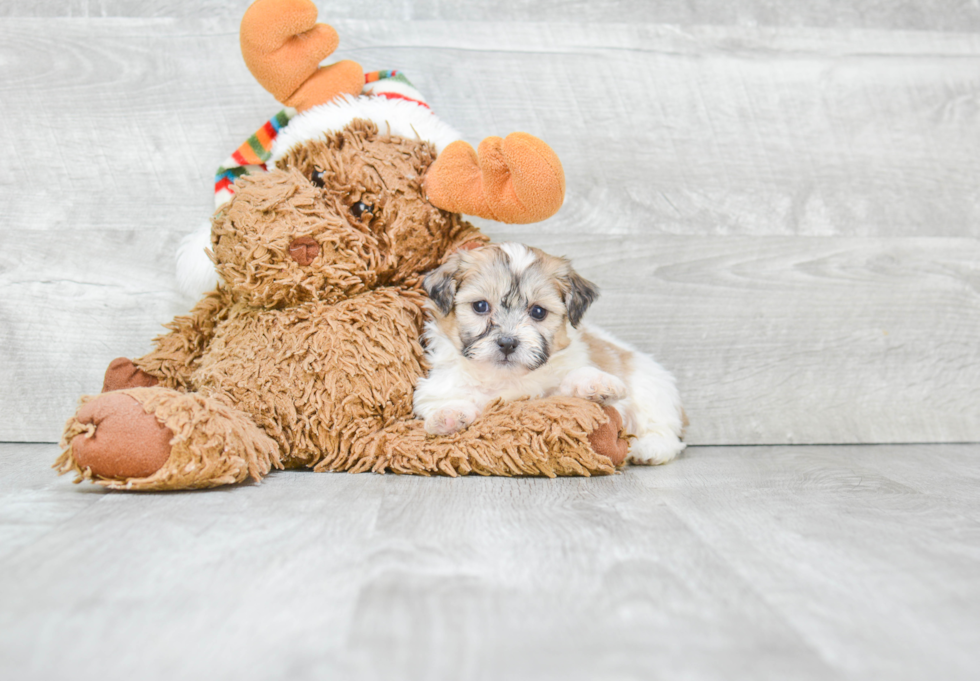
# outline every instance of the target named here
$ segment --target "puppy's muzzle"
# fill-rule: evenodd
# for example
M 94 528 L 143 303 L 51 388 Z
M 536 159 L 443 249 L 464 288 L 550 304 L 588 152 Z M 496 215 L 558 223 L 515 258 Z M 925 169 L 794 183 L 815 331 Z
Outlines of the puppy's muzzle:
M 505 358 L 512 354 L 516 350 L 519 345 L 519 341 L 512 337 L 503 336 L 497 339 L 497 344 Z

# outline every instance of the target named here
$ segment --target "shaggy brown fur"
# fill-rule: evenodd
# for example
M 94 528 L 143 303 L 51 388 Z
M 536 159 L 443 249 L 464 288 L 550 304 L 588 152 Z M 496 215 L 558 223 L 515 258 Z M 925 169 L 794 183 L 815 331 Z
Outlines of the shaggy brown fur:
M 268 173 L 240 178 L 234 200 L 215 216 L 212 229 L 213 258 L 225 283 L 169 325 L 153 352 L 135 361 L 136 379 L 157 378 L 159 385 L 125 390 L 148 416 L 173 431 L 170 456 L 159 470 L 142 478 L 122 478 L 97 455 L 72 444 L 103 426 L 70 418 L 63 439 L 64 451 L 56 466 L 111 487 L 133 489 L 181 489 L 222 485 L 264 476 L 273 467 L 307 467 L 319 470 L 370 471 L 420 474 L 575 475 L 606 474 L 616 470 L 610 458 L 595 453 L 588 438 L 609 419 L 599 406 L 580 400 L 560 398 L 493 405 L 472 428 L 449 438 L 427 438 L 421 423 L 411 417 L 414 382 L 423 375 L 421 275 L 439 264 L 456 246 L 486 238 L 456 214 L 439 210 L 425 200 L 421 181 L 434 156 L 429 144 L 380 134 L 373 124 L 357 120 L 340 133 L 300 146 Z M 312 260 L 290 257 L 290 247 L 298 243 L 318 254 Z M 112 442 L 125 442 L 126 427 L 119 427 Z

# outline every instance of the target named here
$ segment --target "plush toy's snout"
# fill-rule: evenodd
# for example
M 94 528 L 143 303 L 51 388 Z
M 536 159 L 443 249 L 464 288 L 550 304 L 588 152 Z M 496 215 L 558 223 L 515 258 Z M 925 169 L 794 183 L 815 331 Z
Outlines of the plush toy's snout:
M 302 266 L 307 266 L 311 264 L 319 254 L 320 248 L 316 241 L 310 237 L 304 236 L 293 240 L 290 244 L 288 250 L 290 257 Z

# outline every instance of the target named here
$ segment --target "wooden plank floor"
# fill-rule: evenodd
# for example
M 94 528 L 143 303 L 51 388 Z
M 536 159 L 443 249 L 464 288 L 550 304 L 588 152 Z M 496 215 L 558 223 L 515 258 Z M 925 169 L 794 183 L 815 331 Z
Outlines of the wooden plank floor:
M 773 679 L 974 679 L 980 663 L 980 445 L 692 448 L 674 464 L 598 479 L 430 479 L 388 476 L 281 472 L 261 484 L 200 493 L 112 494 L 55 477 L 48 467 L 58 451 L 55 445 L 0 444 L 0 677 L 7 679 L 327 679 Z

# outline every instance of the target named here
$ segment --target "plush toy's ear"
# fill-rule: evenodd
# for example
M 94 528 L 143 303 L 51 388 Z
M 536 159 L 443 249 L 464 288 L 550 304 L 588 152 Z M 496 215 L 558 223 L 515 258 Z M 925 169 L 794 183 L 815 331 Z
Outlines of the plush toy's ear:
M 549 146 L 534 136 L 519 131 L 504 138 L 490 137 L 482 141 L 477 152 L 466 142 L 459 141 L 449 144 L 439 155 L 427 171 L 425 179 L 425 190 L 430 203 L 444 210 L 476 216 L 513 224 L 524 224 L 544 220 L 557 212 L 564 200 L 565 180 L 562 166 L 557 156 Z
M 445 263 L 425 276 L 423 286 L 427 294 L 442 315 L 447 315 L 454 309 L 457 284 L 456 277 L 459 267 L 461 257 L 457 254 L 452 254 Z
M 599 290 L 597 286 L 582 277 L 574 270 L 570 270 L 564 281 L 565 287 L 564 300 L 569 320 L 573 327 L 577 327 L 586 311 L 599 296 Z
M 352 61 L 343 61 L 320 67 L 320 62 L 334 52 L 340 42 L 336 31 L 328 25 L 316 23 L 317 9 L 311 0 L 256 0 L 244 14 L 240 28 L 240 41 L 242 53 L 247 66 L 258 82 L 282 103 L 302 111 L 327 102 L 342 94 L 359 95 L 364 87 L 364 73 L 360 65 Z

